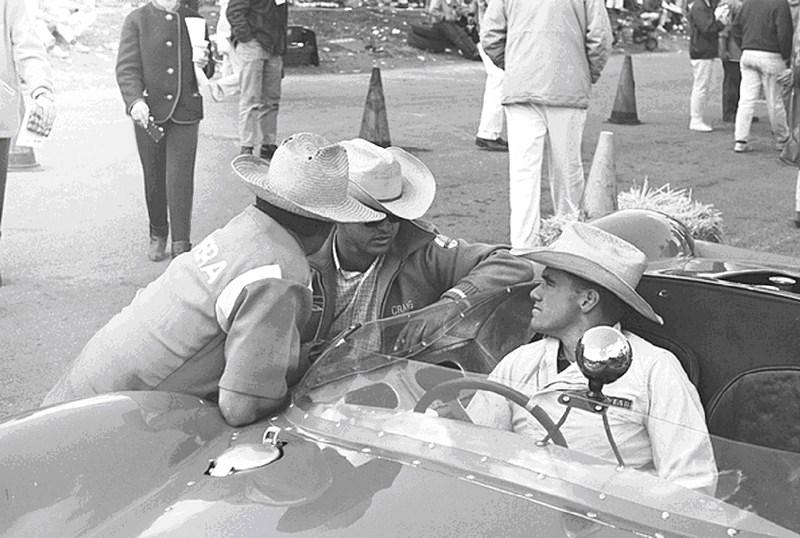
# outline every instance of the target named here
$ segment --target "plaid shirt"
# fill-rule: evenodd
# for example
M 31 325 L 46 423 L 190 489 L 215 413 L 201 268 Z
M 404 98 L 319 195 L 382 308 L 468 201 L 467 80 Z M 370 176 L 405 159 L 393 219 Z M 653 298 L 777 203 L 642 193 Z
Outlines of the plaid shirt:
M 329 338 L 356 324 L 360 324 L 380 318 L 378 299 L 376 291 L 377 277 L 384 260 L 384 256 L 377 257 L 366 271 L 362 272 L 343 270 L 334 245 L 333 249 L 333 258 L 336 270 L 336 296 L 333 322 L 328 333 Z

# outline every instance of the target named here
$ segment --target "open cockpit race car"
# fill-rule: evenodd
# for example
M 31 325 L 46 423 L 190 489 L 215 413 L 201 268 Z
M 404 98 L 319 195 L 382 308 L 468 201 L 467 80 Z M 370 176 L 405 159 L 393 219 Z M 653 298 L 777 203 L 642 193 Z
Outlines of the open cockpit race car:
M 464 408 L 476 390 L 492 391 L 525 407 L 527 398 L 511 388 L 486 379 L 503 355 L 536 336 L 529 333 L 531 283 L 366 324 L 341 336 L 315 362 L 291 395 L 291 404 L 282 412 L 245 428 L 228 427 L 214 404 L 188 395 L 160 392 L 113 393 L 26 412 L 0 423 L 0 536 L 589 536 L 800 536 L 800 263 L 791 259 L 692 240 L 680 222 L 651 211 L 626 209 L 595 223 L 635 244 L 648 254 L 650 266 L 637 289 L 666 321 L 662 327 L 640 319 L 623 320 L 623 327 L 674 353 L 698 390 L 706 412 L 717 472 L 710 490 L 689 489 L 629 463 L 606 418 L 614 412 L 641 413 L 647 410 L 615 409 L 605 394 L 635 358 L 621 333 L 610 328 L 585 333 L 579 363 L 588 380 L 586 388 L 561 395 L 564 413 L 582 413 L 597 421 L 598 451 L 579 451 L 559 426 L 562 418 L 530 408 L 546 435 L 535 438 L 472 424 Z M 408 346 L 403 345 L 408 334 L 425 335 Z

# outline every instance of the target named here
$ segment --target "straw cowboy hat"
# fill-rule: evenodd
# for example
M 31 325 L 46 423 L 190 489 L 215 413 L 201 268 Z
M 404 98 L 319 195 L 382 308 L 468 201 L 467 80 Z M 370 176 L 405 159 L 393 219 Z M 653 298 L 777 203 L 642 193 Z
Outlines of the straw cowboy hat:
M 339 143 L 346 149 L 350 166 L 351 194 L 361 202 L 373 208 L 388 212 L 403 219 L 412 220 L 423 216 L 432 204 L 436 190 L 435 179 L 427 166 L 418 159 L 401 148 L 395 147 L 382 148 L 361 138 L 356 138 Z
M 311 133 L 299 133 L 284 139 L 269 162 L 253 155 L 241 155 L 232 160 L 231 167 L 242 178 L 258 197 L 278 207 L 294 214 L 318 220 L 338 222 L 366 222 L 383 220 L 385 215 L 368 207 L 348 194 L 348 161 L 346 152 L 340 144 L 332 144 L 322 137 Z
M 516 254 L 549 267 L 557 269 L 576 275 L 605 288 L 646 318 L 659 324 L 663 324 L 663 320 L 635 290 L 646 267 L 646 255 L 633 245 L 615 235 L 588 224 L 576 222 L 565 227 L 558 239 L 549 246 L 514 252 Z

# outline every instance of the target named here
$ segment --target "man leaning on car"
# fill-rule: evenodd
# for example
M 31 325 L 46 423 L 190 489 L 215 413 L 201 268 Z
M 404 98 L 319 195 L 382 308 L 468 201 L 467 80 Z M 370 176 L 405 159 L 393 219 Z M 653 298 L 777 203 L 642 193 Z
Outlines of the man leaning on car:
M 348 195 L 348 163 L 345 149 L 318 136 L 304 132 L 288 137 L 274 153 L 271 165 L 254 155 L 238 156 L 231 165 L 256 195 L 256 201 L 222 228 L 213 232 L 191 251 L 177 256 L 160 277 L 138 292 L 132 302 L 94 336 L 44 400 L 45 405 L 116 391 L 133 390 L 154 390 L 186 393 L 218 402 L 223 417 L 233 427 L 248 424 L 283 406 L 288 388 L 299 380 L 307 366 L 299 357 L 301 329 L 311 314 L 310 269 L 305 256 L 317 250 L 330 232 L 333 222 L 365 222 L 383 219 L 385 215 L 362 204 Z
M 490 375 L 489 379 L 515 388 L 531 398 L 529 406 L 536 404 L 552 416 L 561 416 L 565 407 L 557 401 L 561 390 L 587 388 L 587 381 L 576 363 L 576 345 L 587 329 L 598 326 L 618 326 L 625 313 L 631 309 L 655 323 L 662 324 L 662 320 L 635 290 L 646 266 L 646 256 L 633 245 L 588 223 L 573 223 L 552 245 L 521 252 L 522 256 L 543 265 L 542 282 L 530 294 L 533 303 L 531 329 L 544 335 L 543 339 L 519 347 L 503 358 Z M 714 493 L 717 472 L 702 405 L 697 392 L 675 356 L 628 331 L 623 331 L 634 352 L 629 370 L 604 390 L 613 401 L 625 402 L 624 408 L 611 407 L 607 413 L 612 433 L 627 466 L 652 470 L 661 477 L 688 488 Z M 541 439 L 547 434 L 526 410 L 492 393 L 479 391 L 469 404 L 468 412 L 474 423 L 511 431 Z M 615 462 L 599 416 L 576 410 L 560 427 L 570 447 Z

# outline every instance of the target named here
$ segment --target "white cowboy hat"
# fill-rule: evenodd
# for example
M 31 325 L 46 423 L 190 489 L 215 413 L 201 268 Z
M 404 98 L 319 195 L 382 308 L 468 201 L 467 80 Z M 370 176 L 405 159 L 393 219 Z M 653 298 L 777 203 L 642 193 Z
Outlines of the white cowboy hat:
M 386 216 L 361 203 L 348 194 L 348 160 L 346 152 L 340 144 L 332 144 L 322 137 L 311 133 L 299 133 L 284 139 L 269 162 L 253 155 L 240 155 L 231 162 L 232 169 L 243 179 L 259 198 L 291 213 L 318 220 L 338 222 L 366 222 L 382 220 Z
M 435 179 L 427 166 L 414 156 L 399 147 L 382 148 L 361 138 L 356 138 L 339 143 L 346 149 L 350 166 L 351 193 L 355 198 L 371 207 L 386 211 L 403 219 L 412 220 L 423 216 L 434 200 L 436 189 Z
M 552 268 L 558 269 L 578 276 L 605 288 L 646 318 L 659 324 L 663 324 L 663 320 L 635 290 L 646 267 L 646 255 L 630 243 L 614 235 L 589 224 L 574 222 L 564 228 L 560 236 L 549 246 L 514 252 L 518 255 Z

